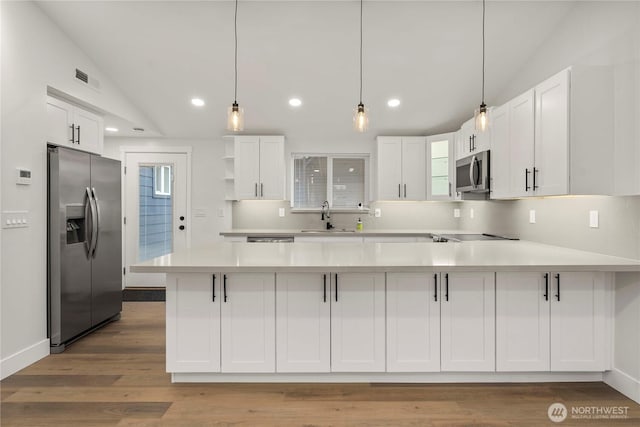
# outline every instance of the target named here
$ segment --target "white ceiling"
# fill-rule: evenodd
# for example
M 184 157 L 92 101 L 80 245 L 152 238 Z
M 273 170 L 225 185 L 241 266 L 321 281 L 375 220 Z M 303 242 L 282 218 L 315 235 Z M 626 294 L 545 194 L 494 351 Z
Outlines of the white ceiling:
M 226 134 L 226 110 L 233 100 L 233 1 L 145 1 L 141 2 L 121 1 L 45 1 L 38 4 L 157 126 L 169 138 L 212 138 Z M 238 102 L 246 111 L 245 133 L 281 133 L 290 138 L 320 137 L 343 141 L 355 138 L 351 123 L 352 111 L 358 102 L 359 1 L 299 1 L 277 2 L 240 0 L 238 14 Z M 364 5 L 364 102 L 371 111 L 371 127 L 368 138 L 380 134 L 425 134 L 453 130 L 469 117 L 480 101 L 481 77 L 481 1 L 434 2 L 366 1 Z M 573 2 L 524 2 L 488 1 L 487 6 L 487 103 L 497 99 L 502 88 L 518 71 L 573 7 Z M 196 110 L 189 102 L 194 95 L 204 98 L 208 105 Z M 303 106 L 295 111 L 286 102 L 292 95 L 303 99 Z M 394 111 L 385 104 L 391 96 L 401 99 L 402 105 Z

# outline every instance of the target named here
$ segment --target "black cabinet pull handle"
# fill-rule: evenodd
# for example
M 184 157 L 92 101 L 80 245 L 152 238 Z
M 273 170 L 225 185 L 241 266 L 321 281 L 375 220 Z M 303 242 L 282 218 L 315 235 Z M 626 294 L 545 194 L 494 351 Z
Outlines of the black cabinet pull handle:
M 258 197 L 258 185 L 256 182 L 254 186 L 254 191 L 255 197 Z
M 472 138 L 473 137 L 469 136 L 469 152 L 473 151 L 472 150 Z
M 475 151 L 476 147 L 475 141 L 476 137 L 475 133 L 473 136 L 472 134 L 472 150 Z
M 76 127 L 77 131 L 77 143 L 80 144 L 80 130 L 81 130 L 80 126 L 78 126 Z
M 215 288 L 216 274 L 212 275 L 212 302 L 215 302 Z
M 71 137 L 70 142 L 75 143 L 75 125 L 73 124 L 71 124 L 70 127 L 72 131 L 72 139 Z
M 264 190 L 264 185 L 262 182 L 260 185 L 260 196 L 263 197 L 264 197 L 264 193 L 263 188 Z
M 555 295 L 557 299 L 557 301 L 560 301 L 560 274 L 556 274 L 555 277 L 557 281 L 557 294 Z
M 538 186 L 536 184 L 536 175 L 539 170 L 538 169 L 534 167 L 533 170 L 533 189 L 534 191 L 537 190 Z
M 335 300 L 337 303 L 338 299 L 338 275 L 336 272 L 335 277 Z
M 327 276 L 325 273 L 323 276 L 323 302 L 327 303 L 326 302 L 327 300 L 326 288 L 326 284 Z
M 407 196 L 407 186 L 405 182 L 404 187 L 404 198 L 408 197 Z
M 548 296 L 549 286 L 549 274 L 547 273 L 544 274 L 545 284 L 545 291 L 544 295 L 545 301 L 547 301 L 549 300 Z
M 398 184 L 398 197 L 401 198 L 401 184 Z
M 438 297 L 437 278 L 437 274 L 434 274 L 434 301 L 438 302 Z
M 445 297 L 445 299 L 448 303 L 449 299 L 449 277 L 448 272 L 445 276 L 446 286 Z
M 531 173 L 528 168 L 525 168 L 525 191 L 529 191 L 530 189 L 530 187 L 528 183 L 528 178 L 530 173 Z
M 227 274 L 223 275 L 223 299 L 226 304 L 228 298 L 227 297 L 227 291 L 226 287 L 227 279 Z

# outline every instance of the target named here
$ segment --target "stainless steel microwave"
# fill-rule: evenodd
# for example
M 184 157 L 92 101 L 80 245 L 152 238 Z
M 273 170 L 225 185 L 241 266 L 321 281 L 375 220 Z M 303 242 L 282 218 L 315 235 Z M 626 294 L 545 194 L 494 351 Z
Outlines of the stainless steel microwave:
M 456 161 L 456 191 L 462 193 L 488 193 L 490 190 L 490 151 L 486 150 L 469 156 Z

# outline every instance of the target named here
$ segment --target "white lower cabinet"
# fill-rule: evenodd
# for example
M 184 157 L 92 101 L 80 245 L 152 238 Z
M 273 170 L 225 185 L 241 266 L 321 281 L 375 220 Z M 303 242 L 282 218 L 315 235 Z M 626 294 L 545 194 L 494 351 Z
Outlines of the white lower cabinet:
M 187 274 L 183 275 L 168 275 L 166 289 L 167 296 L 166 315 L 166 340 L 167 344 L 166 365 L 167 372 L 220 372 L 220 275 L 204 274 Z
M 496 325 L 497 337 L 496 347 L 498 371 L 552 371 L 556 372 L 591 371 L 599 372 L 607 369 L 605 333 L 606 295 L 604 274 L 591 272 L 562 272 L 558 273 L 519 272 L 515 273 L 497 273 L 497 290 L 496 301 L 497 321 Z
M 441 371 L 495 371 L 495 272 L 475 273 L 442 273 L 441 332 Z
M 275 372 L 275 273 L 232 273 L 222 275 L 221 322 L 221 371 L 231 373 L 262 373 Z
M 440 370 L 440 303 L 438 289 L 438 274 L 416 273 L 387 273 L 387 290 L 386 295 L 387 317 L 387 372 L 435 372 Z
M 330 372 L 330 315 L 331 293 L 330 274 L 300 273 L 283 273 L 277 274 L 276 289 L 276 362 L 277 372 Z
M 333 292 L 331 300 L 331 371 L 336 372 L 385 372 L 385 273 L 341 273 L 331 275 Z

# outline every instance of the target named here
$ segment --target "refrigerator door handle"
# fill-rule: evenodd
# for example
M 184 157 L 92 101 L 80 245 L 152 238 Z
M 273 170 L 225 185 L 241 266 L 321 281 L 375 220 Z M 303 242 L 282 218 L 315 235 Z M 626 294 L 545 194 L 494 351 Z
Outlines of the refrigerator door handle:
M 86 199 L 84 209 L 86 229 L 88 231 L 85 240 L 85 247 L 87 254 L 87 258 L 91 258 L 91 252 L 93 244 L 93 237 L 94 239 L 93 230 L 93 206 L 91 194 L 91 190 L 86 186 Z M 89 221 L 91 221 L 91 227 L 89 227 Z
M 94 203 L 95 209 L 92 213 L 93 221 L 92 222 L 93 229 L 92 233 L 94 233 L 92 237 L 93 242 L 92 253 L 92 257 L 95 258 L 95 254 L 97 249 L 100 231 L 100 209 L 96 192 L 95 188 L 92 187 L 92 196 Z

